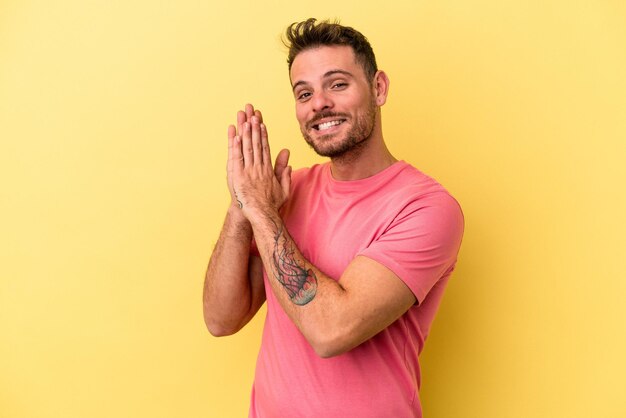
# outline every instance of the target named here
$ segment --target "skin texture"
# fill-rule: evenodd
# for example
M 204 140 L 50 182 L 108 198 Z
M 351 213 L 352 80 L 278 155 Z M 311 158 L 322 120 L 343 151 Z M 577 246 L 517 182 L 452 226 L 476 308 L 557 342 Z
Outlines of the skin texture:
M 328 357 L 344 353 L 370 338 L 392 323 L 416 302 L 414 295 L 398 277 L 384 266 L 368 258 L 359 256 L 353 260 L 339 278 L 331 278 L 305 259 L 286 229 L 278 210 L 289 198 L 291 169 L 288 165 L 288 151 L 282 150 L 272 166 L 267 130 L 260 112 L 248 104 L 237 116 L 237 128 L 230 126 L 228 130 L 229 152 L 227 180 L 232 200 L 222 233 L 210 261 L 205 281 L 204 302 L 205 322 L 213 335 L 227 335 L 237 331 L 252 318 L 264 301 L 266 291 L 274 292 L 282 308 L 321 357 Z M 296 115 L 304 137 L 317 150 L 331 155 L 331 172 L 337 180 L 359 179 L 373 175 L 395 162 L 384 143 L 380 119 L 380 108 L 386 100 L 389 82 L 384 72 L 379 71 L 373 80 L 367 80 L 351 49 L 343 46 L 316 48 L 302 52 L 295 58 L 290 74 L 296 102 Z M 249 257 L 250 242 L 253 236 L 262 258 Z M 342 122 L 326 130 L 315 129 L 320 122 Z M 262 266 L 267 272 L 271 289 L 263 289 Z

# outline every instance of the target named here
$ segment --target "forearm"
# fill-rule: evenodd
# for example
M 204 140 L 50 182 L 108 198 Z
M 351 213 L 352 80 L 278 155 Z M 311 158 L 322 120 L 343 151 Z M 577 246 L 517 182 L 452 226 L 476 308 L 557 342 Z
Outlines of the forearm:
M 320 356 L 326 357 L 351 348 L 348 344 L 352 336 L 348 328 L 350 324 L 341 320 L 343 309 L 349 309 L 348 294 L 339 282 L 329 277 L 305 259 L 286 229 L 278 213 L 265 213 L 253 217 L 252 225 L 257 243 L 272 289 L 283 309 Z
M 256 273 L 249 268 L 250 260 L 249 254 L 252 237 L 252 229 L 250 224 L 237 208 L 231 207 L 228 212 L 218 241 L 210 259 L 205 278 L 203 297 L 203 306 L 205 323 L 210 332 L 215 335 L 225 335 L 234 333 L 246 323 L 258 308 L 253 306 L 253 301 L 258 300 L 262 289 L 252 285 L 251 275 Z M 255 308 L 254 312 L 250 311 Z

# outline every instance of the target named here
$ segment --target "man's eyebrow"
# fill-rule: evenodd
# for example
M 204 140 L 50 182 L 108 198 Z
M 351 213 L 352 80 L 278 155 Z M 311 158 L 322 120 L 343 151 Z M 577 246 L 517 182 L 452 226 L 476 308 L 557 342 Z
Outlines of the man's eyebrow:
M 331 70 L 325 73 L 323 77 L 326 78 L 336 74 L 342 74 L 348 76 L 352 78 L 354 77 L 353 74 L 345 70 L 337 69 L 333 70 Z
M 336 74 L 340 74 L 345 75 L 349 77 L 354 78 L 353 74 L 345 70 L 337 69 L 333 69 L 335 70 L 330 70 L 326 72 L 323 76 L 323 78 L 327 78 Z M 292 86 L 292 91 L 295 91 L 296 87 L 307 84 L 309 83 L 303 80 L 301 80 L 297 82 Z
M 295 91 L 296 87 L 301 86 L 299 85 L 304 85 L 309 84 L 305 81 L 301 80 L 297 82 L 292 86 L 292 91 Z

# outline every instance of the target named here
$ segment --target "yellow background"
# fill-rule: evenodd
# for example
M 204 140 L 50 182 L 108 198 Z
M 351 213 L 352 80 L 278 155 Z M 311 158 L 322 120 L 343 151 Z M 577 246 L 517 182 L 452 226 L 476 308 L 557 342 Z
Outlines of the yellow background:
M 304 144 L 296 124 L 280 33 L 289 23 L 309 17 L 338 17 L 367 35 L 391 81 L 391 94 L 383 112 L 385 136 L 393 153 L 441 181 L 462 202 L 467 224 L 460 260 L 424 352 L 422 396 L 426 418 L 625 417 L 626 335 L 626 195 L 626 7 L 623 1 L 332 1 L 59 1 L 3 0 L 0 5 L 0 410 L 1 418 L 86 417 L 245 417 L 263 314 L 237 336 L 213 339 L 204 328 L 201 305 L 203 275 L 229 200 L 225 182 L 226 128 L 242 105 L 249 100 L 264 111 L 274 151 L 289 146 L 295 168 L 320 161 Z

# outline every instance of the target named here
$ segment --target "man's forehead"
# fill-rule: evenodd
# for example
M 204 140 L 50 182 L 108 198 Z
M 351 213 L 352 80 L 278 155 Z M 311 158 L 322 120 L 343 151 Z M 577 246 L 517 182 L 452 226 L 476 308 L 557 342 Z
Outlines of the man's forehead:
M 359 71 L 355 68 L 359 67 L 353 49 L 349 46 L 338 45 L 340 46 L 321 46 L 308 49 L 301 52 L 296 56 L 293 62 L 290 73 L 290 77 L 292 84 L 302 81 L 313 81 L 333 73 L 342 72 L 355 75 Z

